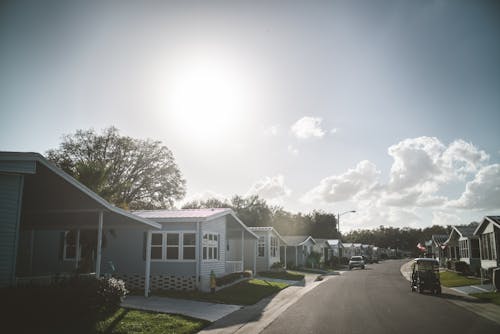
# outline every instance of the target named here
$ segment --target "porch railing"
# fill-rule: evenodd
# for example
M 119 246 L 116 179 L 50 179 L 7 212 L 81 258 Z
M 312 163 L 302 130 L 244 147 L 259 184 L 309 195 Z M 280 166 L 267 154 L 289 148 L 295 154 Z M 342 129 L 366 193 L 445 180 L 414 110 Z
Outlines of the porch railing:
M 243 262 L 241 261 L 226 261 L 225 264 L 225 269 L 226 273 L 242 272 L 243 270 Z

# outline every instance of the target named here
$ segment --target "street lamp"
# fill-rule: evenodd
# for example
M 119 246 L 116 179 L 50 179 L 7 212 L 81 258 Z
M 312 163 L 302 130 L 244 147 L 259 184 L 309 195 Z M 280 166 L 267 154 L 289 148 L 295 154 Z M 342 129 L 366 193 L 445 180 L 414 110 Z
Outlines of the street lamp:
M 340 213 L 337 214 L 337 230 L 339 234 L 340 237 L 340 218 L 341 216 L 346 214 L 349 213 L 356 213 L 356 211 L 354 210 L 349 210 L 351 211 L 347 211 Z

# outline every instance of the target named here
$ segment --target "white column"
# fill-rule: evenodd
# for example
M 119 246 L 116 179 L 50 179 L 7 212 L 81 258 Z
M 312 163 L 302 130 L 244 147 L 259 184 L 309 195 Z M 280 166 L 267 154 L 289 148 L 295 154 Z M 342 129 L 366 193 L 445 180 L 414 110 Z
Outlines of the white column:
M 145 281 L 144 288 L 145 286 L 144 295 L 147 298 L 149 296 L 150 284 L 150 273 L 151 253 L 151 244 L 152 234 L 151 230 L 147 231 L 146 252 L 145 275 Z
M 241 261 L 242 271 L 244 271 L 244 232 L 246 231 L 242 230 L 241 233 Z
M 80 246 L 80 229 L 77 229 L 76 236 L 76 247 L 75 264 L 75 268 L 78 269 L 78 267 L 80 256 L 79 252 Z
M 284 266 L 286 270 L 287 268 L 287 247 L 288 246 L 284 245 L 284 263 L 285 261 Z
M 256 265 L 257 249 L 258 239 L 256 239 L 254 240 L 254 244 L 253 261 L 253 272 L 254 278 L 256 275 Z
M 200 222 L 197 222 L 196 245 L 196 286 L 199 291 L 200 289 L 200 274 L 201 268 L 200 270 L 202 258 L 202 238 L 201 231 Z
M 298 246 L 295 246 L 295 257 L 296 267 L 298 267 Z
M 97 246 L 96 267 L 96 278 L 100 277 L 101 266 L 102 246 L 102 240 L 103 220 L 103 211 L 99 211 L 99 222 L 98 229 Z

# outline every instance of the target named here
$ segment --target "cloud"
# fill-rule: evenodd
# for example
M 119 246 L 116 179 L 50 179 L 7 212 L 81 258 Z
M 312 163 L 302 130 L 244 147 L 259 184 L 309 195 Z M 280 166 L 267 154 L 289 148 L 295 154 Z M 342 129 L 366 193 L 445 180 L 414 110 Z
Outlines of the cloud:
M 435 225 L 457 225 L 462 223 L 462 221 L 459 216 L 449 213 L 442 211 L 434 211 L 432 214 L 432 224 Z
M 365 192 L 369 192 L 376 187 L 378 178 L 380 171 L 377 170 L 376 165 L 369 161 L 365 160 L 358 163 L 354 169 L 350 169 L 346 172 L 342 174 L 328 177 L 321 180 L 320 184 L 305 194 L 301 199 L 303 202 L 310 203 L 317 201 L 328 203 L 353 199 L 357 196 L 362 196 Z
M 387 207 L 378 205 L 372 201 L 371 203 L 361 202 L 357 207 L 356 213 L 341 217 L 340 224 L 340 231 L 350 230 L 356 228 L 370 229 L 379 227 L 381 225 L 397 227 L 417 227 L 422 223 L 422 219 L 417 213 L 415 209 L 409 209 L 394 207 Z
M 494 164 L 484 167 L 479 170 L 474 179 L 466 184 L 465 190 L 459 198 L 448 203 L 448 207 L 452 207 L 466 209 L 500 209 L 500 164 Z
M 313 117 L 305 116 L 300 119 L 294 123 L 291 127 L 291 131 L 297 138 L 302 139 L 306 139 L 315 137 L 316 138 L 320 138 L 325 135 L 325 131 L 321 127 L 322 118 L 317 117 Z
M 265 133 L 268 135 L 273 136 L 277 136 L 279 132 L 279 126 L 277 125 L 273 125 L 271 126 L 265 130 Z
M 290 196 L 291 191 L 285 184 L 283 175 L 280 174 L 272 177 L 266 177 L 254 183 L 246 195 L 258 195 L 264 199 L 276 202 L 276 201 L 280 201 L 284 198 Z
M 298 156 L 299 154 L 299 150 L 293 146 L 292 145 L 288 145 L 287 149 L 290 154 L 294 156 Z

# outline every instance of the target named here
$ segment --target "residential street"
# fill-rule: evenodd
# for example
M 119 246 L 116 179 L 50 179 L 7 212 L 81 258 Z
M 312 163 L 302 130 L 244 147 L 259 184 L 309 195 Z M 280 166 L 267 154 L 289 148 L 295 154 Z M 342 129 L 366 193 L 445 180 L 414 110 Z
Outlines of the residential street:
M 390 260 L 383 263 L 368 265 L 366 270 L 354 270 L 332 278 L 315 288 L 289 308 L 264 330 L 263 333 L 399 333 L 500 333 L 499 325 L 451 303 L 447 299 L 457 297 L 444 293 L 441 298 L 428 294 L 422 295 L 410 292 L 409 283 L 401 276 L 400 267 L 405 261 Z

